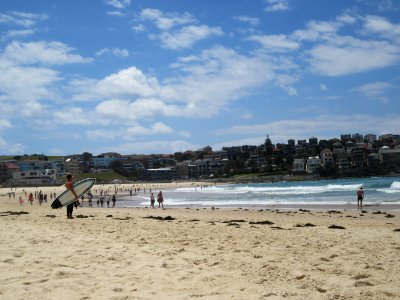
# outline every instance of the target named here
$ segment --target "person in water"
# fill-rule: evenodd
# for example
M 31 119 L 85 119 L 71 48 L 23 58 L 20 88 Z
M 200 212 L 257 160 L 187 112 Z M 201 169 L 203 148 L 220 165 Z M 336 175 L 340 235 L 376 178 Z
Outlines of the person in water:
M 75 197 L 75 201 L 79 200 L 79 198 L 75 191 L 73 187 L 73 181 L 72 183 L 73 176 L 70 174 L 68 174 L 67 177 L 67 181 L 65 185 L 67 189 L 68 189 L 72 192 Z M 73 219 L 72 215 L 73 209 L 75 202 L 70 203 L 72 204 L 67 205 L 67 218 L 69 219 Z
M 364 194 L 363 187 L 361 186 L 357 191 L 357 207 L 360 208 L 362 207 L 362 200 L 363 202 Z

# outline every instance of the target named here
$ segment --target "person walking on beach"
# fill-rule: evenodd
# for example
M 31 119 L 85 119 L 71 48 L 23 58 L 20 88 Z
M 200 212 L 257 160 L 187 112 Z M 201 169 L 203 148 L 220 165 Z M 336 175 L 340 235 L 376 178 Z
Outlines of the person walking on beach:
M 158 194 L 157 199 L 158 205 L 159 205 L 158 207 L 160 208 L 160 204 L 161 206 L 164 210 L 163 201 L 163 195 L 161 190 Z
M 363 187 L 361 186 L 357 191 L 357 207 L 360 208 L 362 207 L 362 200 L 363 202 L 364 194 Z
M 109 206 L 110 204 L 110 197 L 107 193 L 106 198 L 107 208 L 111 207 Z
M 75 201 L 77 201 L 79 198 L 75 191 L 73 187 L 73 181 L 72 183 L 73 176 L 70 174 L 68 174 L 67 177 L 67 181 L 65 185 L 67 189 L 68 189 L 72 192 L 75 197 Z M 71 203 L 72 204 L 67 205 L 67 218 L 69 219 L 73 219 L 72 215 L 73 209 L 75 202 Z
M 28 199 L 28 200 L 32 206 L 33 203 L 33 195 L 34 194 L 30 193 Z
M 92 207 L 92 203 L 93 195 L 90 190 L 89 190 L 88 194 L 87 192 L 88 198 L 89 207 Z
M 20 205 L 23 205 L 24 201 L 21 195 L 19 198 L 19 201 Z
M 115 208 L 116 201 L 116 197 L 115 193 L 112 197 L 112 208 Z
M 151 204 L 150 205 L 152 208 L 156 208 L 154 207 L 155 201 L 154 194 L 152 191 L 150 195 L 150 200 Z

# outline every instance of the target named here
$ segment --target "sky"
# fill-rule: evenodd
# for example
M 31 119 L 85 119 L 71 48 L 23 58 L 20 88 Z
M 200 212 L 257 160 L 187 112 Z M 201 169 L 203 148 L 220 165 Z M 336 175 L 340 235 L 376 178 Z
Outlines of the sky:
M 117 152 L 123 154 L 167 154 L 210 146 L 216 151 L 226 146 L 261 145 L 269 134 L 273 143 L 286 143 L 288 139 L 307 139 L 313 136 L 323 139 L 330 139 L 347 133 L 374 134 L 400 133 L 400 1 L 393 0 L 95 0 L 1 0 L 0 5 L 0 155 L 34 154 L 61 155 L 88 152 L 97 155 L 106 152 Z

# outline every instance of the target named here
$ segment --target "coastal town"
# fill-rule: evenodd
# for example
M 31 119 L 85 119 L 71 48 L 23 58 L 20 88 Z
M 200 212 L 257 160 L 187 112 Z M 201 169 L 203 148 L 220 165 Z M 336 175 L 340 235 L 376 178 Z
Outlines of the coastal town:
M 123 179 L 130 180 L 163 181 L 177 180 L 231 178 L 236 176 L 269 177 L 280 179 L 288 179 L 292 176 L 300 176 L 300 178 L 311 178 L 326 177 L 331 178 L 382 175 L 400 172 L 400 135 L 394 134 L 377 135 L 373 134 L 357 134 L 343 134 L 339 137 L 327 140 L 311 137 L 307 140 L 298 140 L 290 139 L 285 143 L 274 144 L 267 134 L 264 144 L 258 145 L 248 145 L 225 147 L 215 151 L 209 146 L 193 151 L 178 152 L 171 154 L 133 155 L 122 155 L 118 153 L 106 153 L 95 155 L 88 152 L 60 157 L 49 157 L 43 154 L 7 156 L 0 156 L 0 183 L 13 186 L 30 185 L 42 185 L 54 183 L 67 173 L 93 175 L 112 171 Z

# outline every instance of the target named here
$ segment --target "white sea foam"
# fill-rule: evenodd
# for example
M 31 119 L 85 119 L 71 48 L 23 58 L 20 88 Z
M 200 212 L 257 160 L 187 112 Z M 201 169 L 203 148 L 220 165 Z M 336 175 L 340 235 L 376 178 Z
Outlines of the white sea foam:
M 385 188 L 377 189 L 378 192 L 386 193 L 387 194 L 391 194 L 400 193 L 400 182 L 394 181 L 389 188 Z
M 366 194 L 364 201 L 365 204 L 389 204 L 400 205 L 400 180 L 397 178 L 373 178 L 333 180 L 324 180 L 304 182 L 270 183 L 225 185 L 200 187 L 182 188 L 166 191 L 164 195 L 165 205 L 170 206 L 237 206 L 288 205 L 337 205 L 356 204 L 356 190 L 363 185 Z M 132 204 L 148 206 L 150 202 L 148 195 L 141 195 L 134 198 Z
M 329 192 L 346 191 L 353 191 L 357 190 L 360 186 L 360 184 L 343 185 L 329 184 L 328 185 L 318 186 L 261 186 L 257 187 L 251 186 L 227 186 L 206 188 L 194 190 L 193 188 L 187 189 L 177 189 L 176 192 L 194 192 L 205 193 L 228 194 L 241 194 L 250 193 L 272 195 L 299 195 L 316 194 Z
M 400 190 L 400 182 L 395 181 L 391 184 L 391 188 L 393 189 L 397 189 Z
M 165 200 L 163 205 L 174 206 L 242 206 L 250 206 L 255 205 L 253 206 L 266 205 L 317 205 L 342 205 L 351 204 L 351 202 L 345 201 L 332 202 L 326 201 L 280 201 L 260 200 L 248 202 L 249 201 L 237 200 L 215 201 L 183 201 L 176 199 L 172 200 Z M 145 206 L 149 204 L 148 202 L 142 202 L 139 204 Z

